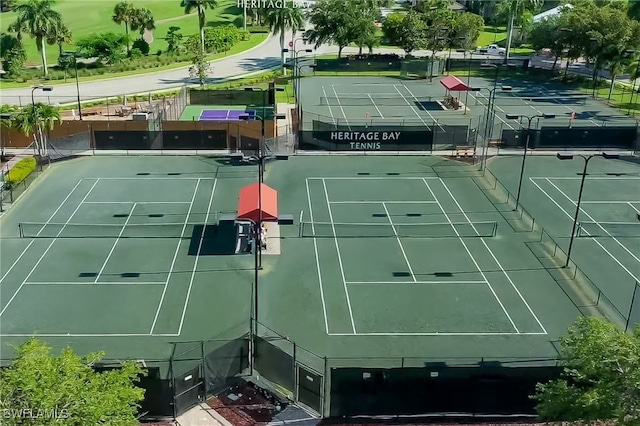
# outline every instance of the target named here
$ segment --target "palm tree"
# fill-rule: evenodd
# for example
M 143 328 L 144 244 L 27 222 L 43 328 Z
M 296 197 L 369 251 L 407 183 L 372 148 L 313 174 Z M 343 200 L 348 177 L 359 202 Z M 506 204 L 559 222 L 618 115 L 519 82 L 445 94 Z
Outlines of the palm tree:
M 146 30 L 150 31 L 155 29 L 155 22 L 152 13 L 149 9 L 145 8 L 137 8 L 134 17 L 133 21 L 131 23 L 131 30 L 139 30 L 141 37 Z
M 199 22 L 200 36 L 201 50 L 204 54 L 205 50 L 205 44 L 204 31 L 206 23 L 205 10 L 210 9 L 217 7 L 217 0 L 181 0 L 181 5 L 184 9 L 184 14 L 190 14 L 194 9 L 198 11 L 197 12 Z
M 54 128 L 56 122 L 61 120 L 60 114 L 58 108 L 44 103 L 38 103 L 28 106 L 21 110 L 13 119 L 13 126 L 28 136 L 33 135 L 36 150 L 41 157 L 47 155 L 47 133 Z
M 502 0 L 501 8 L 507 12 L 508 12 L 507 41 L 505 55 L 505 62 L 508 61 L 511 48 L 511 43 L 513 35 L 514 23 L 522 20 L 522 18 L 527 11 L 538 8 L 543 4 L 543 0 Z
M 47 44 L 54 45 L 52 44 L 57 44 L 59 51 L 59 56 L 63 54 L 63 44 L 72 42 L 72 34 L 66 25 L 61 23 L 59 27 L 55 29 L 55 32 L 47 35 Z
M 113 21 L 118 25 L 123 24 L 125 25 L 125 31 L 127 38 L 127 57 L 130 53 L 129 46 L 129 28 L 136 14 L 136 8 L 130 3 L 126 1 L 121 2 L 116 4 L 114 8 L 114 13 L 112 17 Z
M 280 40 L 281 61 L 283 73 L 286 75 L 286 71 L 284 67 L 285 61 L 284 49 L 285 47 L 285 34 L 287 30 L 296 30 L 300 28 L 304 28 L 304 21 L 301 8 L 289 6 L 288 7 L 276 8 L 270 8 L 266 16 L 266 23 L 269 27 L 271 32 L 275 34 L 279 32 Z
M 27 32 L 30 36 L 36 40 L 37 47 L 42 56 L 44 75 L 48 76 L 48 69 L 46 59 L 46 38 L 55 33 L 62 24 L 61 14 L 51 8 L 55 4 L 55 0 L 29 0 L 25 3 L 19 4 L 14 8 L 17 15 L 16 21 L 10 26 L 10 30 L 18 33 Z

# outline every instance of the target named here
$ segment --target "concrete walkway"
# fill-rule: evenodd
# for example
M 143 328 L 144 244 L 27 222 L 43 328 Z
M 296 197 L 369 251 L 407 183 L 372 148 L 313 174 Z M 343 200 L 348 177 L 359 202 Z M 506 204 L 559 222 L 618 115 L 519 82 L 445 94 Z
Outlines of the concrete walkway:
M 201 403 L 175 419 L 178 426 L 235 426 L 230 423 L 214 410 L 204 403 Z

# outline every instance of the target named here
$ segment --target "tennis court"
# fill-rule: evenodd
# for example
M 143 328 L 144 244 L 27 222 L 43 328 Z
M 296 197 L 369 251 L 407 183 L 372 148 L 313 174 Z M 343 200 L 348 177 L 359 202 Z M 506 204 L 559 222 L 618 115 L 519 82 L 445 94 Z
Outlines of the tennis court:
M 248 115 L 250 119 L 259 119 L 258 117 L 264 115 L 266 120 L 270 120 L 273 115 L 273 107 L 251 106 L 227 105 L 186 105 L 179 118 L 182 121 L 241 121 L 241 116 Z
M 623 318 L 627 318 L 631 309 L 635 284 L 640 281 L 640 199 L 638 189 L 640 182 L 640 169 L 637 163 L 630 161 L 595 158 L 589 164 L 588 175 L 585 182 L 571 258 L 611 302 Z M 570 161 L 561 162 L 554 158 L 540 158 L 532 157 L 527 166 L 529 173 L 528 180 L 523 187 L 523 203 L 558 242 L 566 252 L 568 246 L 579 194 L 583 161 L 579 156 Z M 501 158 L 495 160 L 491 166 L 498 176 L 517 167 L 517 159 Z

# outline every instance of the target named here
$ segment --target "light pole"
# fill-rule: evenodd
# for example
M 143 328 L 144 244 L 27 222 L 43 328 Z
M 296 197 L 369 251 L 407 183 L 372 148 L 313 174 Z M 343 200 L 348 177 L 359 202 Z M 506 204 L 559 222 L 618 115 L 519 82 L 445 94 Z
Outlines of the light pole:
M 522 160 L 522 164 L 520 174 L 515 206 L 514 210 L 518 209 L 525 166 L 526 159 L 530 140 L 531 130 L 531 124 L 534 118 L 539 118 L 550 119 L 555 118 L 556 115 L 551 113 L 543 113 L 530 116 L 515 114 L 506 114 L 506 119 L 519 119 L 523 118 L 528 120 L 527 129 L 527 135 L 525 141 L 524 152 Z
M 297 127 L 301 128 L 302 118 L 301 95 L 301 82 L 300 84 L 301 76 L 301 71 L 303 66 L 307 66 L 309 68 L 314 69 L 318 66 L 315 64 L 304 65 L 296 64 L 293 65 L 289 64 L 285 64 L 285 68 L 292 68 L 294 71 L 294 89 L 296 97 L 297 115 L 299 126 Z
M 259 143 L 258 150 L 258 220 L 253 222 L 253 234 L 254 268 L 254 279 L 252 291 L 253 297 L 251 320 L 252 324 L 251 329 L 251 346 L 255 352 L 255 340 L 254 338 L 257 333 L 258 313 L 258 288 L 259 270 L 262 268 L 261 263 L 261 254 L 262 248 L 260 239 L 262 222 L 262 193 L 263 171 L 263 162 L 266 157 L 261 149 L 262 143 Z M 243 114 L 239 116 L 239 119 L 247 121 L 259 119 L 261 122 L 261 141 L 263 141 L 265 133 L 265 116 L 255 116 L 247 114 Z M 275 114 L 273 120 L 286 118 L 285 114 Z
M 75 74 L 76 90 L 77 100 L 79 119 L 81 121 L 83 120 L 82 115 L 82 109 L 80 97 L 79 86 L 78 72 L 77 63 L 77 58 L 79 55 L 75 52 L 64 52 L 63 55 L 67 57 L 72 57 L 74 66 Z
M 468 60 L 467 75 L 467 89 L 465 97 L 465 109 L 464 114 L 466 115 L 467 114 L 468 98 L 470 86 L 471 69 L 471 65 L 473 60 L 473 51 L 469 51 L 470 57 L 469 62 Z M 456 52 L 461 53 L 463 53 L 466 60 L 467 49 L 457 49 Z
M 602 157 L 606 159 L 618 159 L 620 155 L 614 154 L 603 153 L 601 154 L 583 155 L 581 154 L 577 155 L 584 160 L 584 165 L 578 197 L 572 228 L 569 245 L 567 253 L 567 258 L 564 267 L 568 267 L 575 235 L 577 225 L 584 185 L 587 173 L 588 162 L 595 157 Z M 569 154 L 558 153 L 556 157 L 560 160 L 572 160 L 575 155 Z
M 44 92 L 50 92 L 54 89 L 53 88 L 49 86 L 37 85 L 32 87 L 31 93 L 32 105 L 34 117 L 36 121 L 36 132 L 40 132 L 40 124 L 38 118 L 39 118 L 38 114 L 38 110 L 36 109 L 35 104 L 34 94 L 35 90 L 40 89 Z M 37 136 L 36 139 L 36 149 L 38 149 L 37 147 L 38 143 L 37 140 Z
M 483 137 L 482 155 L 481 166 L 480 171 L 484 170 L 484 162 L 486 161 L 485 157 L 487 152 L 488 146 L 488 140 L 490 136 L 491 132 L 489 131 L 490 127 L 490 122 L 489 124 L 490 117 L 493 117 L 493 103 L 495 96 L 496 91 L 499 89 L 506 92 L 512 90 L 512 86 L 502 86 L 500 87 L 495 87 L 490 89 L 486 89 L 489 93 L 486 115 L 485 125 Z M 472 88 L 468 90 L 475 91 L 479 91 L 483 88 Z
M 9 113 L 0 113 L 0 120 L 1 120 L 6 124 L 11 125 L 10 120 L 14 119 L 13 118 L 13 114 Z M 5 144 L 6 146 L 3 136 L 0 142 L 0 160 L 3 161 L 5 160 Z M 4 121 L 6 120 L 10 121 L 8 122 Z M 1 208 L 0 211 L 2 211 Z M 0 201 L 1 203 L 1 198 Z

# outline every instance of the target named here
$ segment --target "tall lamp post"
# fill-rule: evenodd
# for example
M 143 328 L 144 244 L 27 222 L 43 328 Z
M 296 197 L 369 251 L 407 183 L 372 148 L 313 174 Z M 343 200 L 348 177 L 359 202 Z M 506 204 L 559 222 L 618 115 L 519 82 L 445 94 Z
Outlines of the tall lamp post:
M 262 190 L 264 159 L 267 157 L 261 148 L 265 133 L 265 117 L 243 114 L 239 118 L 246 121 L 257 120 L 261 120 L 261 142 L 258 147 L 258 215 L 258 220 L 252 223 L 254 228 L 253 233 L 254 269 L 254 278 L 252 290 L 253 297 L 251 313 L 251 347 L 255 352 L 255 337 L 257 333 L 258 313 L 258 288 L 259 270 L 262 268 L 261 263 L 261 250 L 262 248 L 260 239 L 262 222 Z M 287 117 L 283 114 L 276 114 L 273 119 L 283 119 Z
M 466 116 L 467 112 L 468 98 L 469 93 L 471 72 L 471 67 L 473 59 L 473 51 L 469 51 L 470 57 L 467 68 L 467 86 L 468 90 L 466 91 L 465 100 L 465 109 L 464 113 Z M 461 53 L 463 53 L 466 60 L 466 55 L 468 51 L 465 49 L 457 49 L 456 52 Z
M 34 92 L 39 89 L 40 89 L 44 92 L 50 92 L 54 90 L 51 86 L 35 85 L 37 86 L 33 86 L 31 92 L 31 96 L 33 112 L 37 122 L 36 127 L 37 125 L 37 130 L 35 131 L 39 131 L 40 124 L 38 118 L 38 112 L 35 106 Z M 37 137 L 36 140 L 36 150 L 38 145 L 37 141 Z
M 298 122 L 301 123 L 302 119 L 301 95 L 301 82 L 300 84 L 301 76 L 301 71 L 303 66 L 314 69 L 318 66 L 315 64 L 304 65 L 298 64 L 285 64 L 285 68 L 292 68 L 294 73 L 294 88 L 296 96 L 296 101 L 298 118 Z
M 620 155 L 607 153 L 600 153 L 602 154 L 583 155 L 581 154 L 577 155 L 584 160 L 584 165 L 578 197 L 572 228 L 569 245 L 567 253 L 567 258 L 564 267 L 568 267 L 574 240 L 580 209 L 581 200 L 586 177 L 588 164 L 591 159 L 595 157 L 602 157 L 606 159 L 618 159 Z M 560 160 L 572 160 L 575 155 L 569 154 L 558 153 L 556 157 Z
M 480 171 L 484 170 L 484 166 L 485 158 L 487 153 L 488 145 L 488 140 L 490 136 L 492 128 L 489 121 L 494 116 L 493 105 L 496 91 L 498 90 L 506 92 L 513 90 L 511 86 L 501 86 L 489 89 L 485 89 L 489 92 L 486 115 L 485 126 L 483 136 L 482 155 L 481 166 Z M 470 91 L 478 91 L 482 90 L 482 88 L 471 88 Z
M 552 119 L 557 115 L 550 113 L 543 113 L 530 116 L 515 114 L 506 114 L 506 118 L 515 120 L 520 119 L 525 119 L 528 121 L 527 126 L 527 135 L 525 141 L 523 158 L 522 159 L 522 163 L 519 180 L 515 206 L 514 210 L 518 209 L 525 166 L 526 159 L 529 146 L 531 131 L 532 130 L 531 125 L 533 120 L 537 118 Z
M 4 173 L 0 173 L 0 212 L 4 212 L 3 205 L 3 196 L 5 181 L 4 177 Z M 4 162 L 5 156 L 5 143 L 4 138 L 0 142 L 1 146 L 0 147 L 1 152 L 0 157 Z M 0 113 L 0 120 L 11 120 L 13 117 L 13 115 L 9 113 Z
M 77 59 L 80 55 L 75 52 L 64 52 L 62 56 L 73 58 L 73 63 L 75 72 L 76 92 L 79 120 L 81 121 L 83 120 L 82 115 L 82 109 L 80 97 L 79 85 L 78 72 L 77 63 Z

